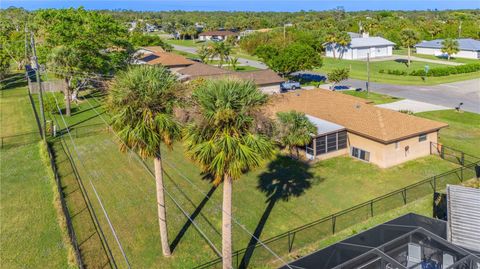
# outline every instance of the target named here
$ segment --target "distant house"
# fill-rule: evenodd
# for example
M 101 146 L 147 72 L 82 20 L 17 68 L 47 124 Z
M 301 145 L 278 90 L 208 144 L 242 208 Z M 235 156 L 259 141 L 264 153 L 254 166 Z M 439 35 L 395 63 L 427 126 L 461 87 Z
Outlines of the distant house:
M 277 112 L 294 110 L 305 113 L 312 123 L 317 127 L 318 133 L 305 148 L 306 157 L 310 159 L 325 159 L 337 156 L 347 155 L 360 160 L 373 163 L 382 168 L 390 167 L 417 158 L 430 155 L 430 142 L 437 143 L 438 131 L 448 125 L 444 123 L 421 118 L 415 116 L 377 107 L 373 105 L 366 100 L 344 94 L 321 89 L 298 91 L 278 95 L 272 102 L 268 112 L 273 115 Z
M 199 40 L 203 41 L 214 40 L 223 41 L 228 39 L 229 38 L 235 38 L 237 35 L 238 34 L 231 31 L 225 30 L 217 30 L 215 31 L 211 31 L 203 32 L 199 34 Z
M 280 91 L 280 84 L 285 81 L 273 71 L 268 69 L 264 70 L 259 70 L 243 72 L 239 72 L 228 70 L 205 64 L 201 63 L 196 63 L 185 68 L 178 70 L 177 72 L 180 76 L 180 80 L 186 81 L 201 77 L 206 78 L 218 78 L 231 77 L 240 79 L 249 80 L 253 81 L 259 88 L 261 90 L 266 93 L 274 93 Z
M 476 59 L 480 59 L 480 41 L 469 38 L 464 39 L 457 39 L 459 46 L 460 51 L 457 54 L 451 55 L 452 57 L 465 58 Z M 447 55 L 441 51 L 443 46 L 442 43 L 444 39 L 437 39 L 435 40 L 427 41 L 423 41 L 415 46 L 417 54 L 435 55 L 436 56 L 447 57 Z
M 266 33 L 272 30 L 271 28 L 264 28 L 262 29 L 255 29 L 257 30 L 248 29 L 241 32 L 240 33 L 238 37 L 239 37 L 239 39 L 255 33 Z
M 368 54 L 372 58 L 385 57 L 392 56 L 393 46 L 394 48 L 395 43 L 381 37 L 370 37 L 367 32 L 361 35 L 354 33 L 349 33 L 351 40 L 350 44 L 346 46 L 341 46 L 336 43 L 328 43 L 324 44 L 326 52 L 326 57 L 336 57 L 340 59 L 356 60 L 359 59 L 366 59 Z
M 191 65 L 195 63 L 195 62 L 184 57 L 173 53 L 165 52 L 152 52 L 154 53 L 145 54 L 141 56 L 135 60 L 135 64 L 159 65 L 164 66 L 172 71 L 176 71 L 182 69 Z

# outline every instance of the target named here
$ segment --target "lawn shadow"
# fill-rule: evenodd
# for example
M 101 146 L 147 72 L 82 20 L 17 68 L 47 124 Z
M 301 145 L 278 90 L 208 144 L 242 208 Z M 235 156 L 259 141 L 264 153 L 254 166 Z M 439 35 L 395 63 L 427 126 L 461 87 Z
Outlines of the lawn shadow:
M 408 68 L 408 60 L 406 59 L 395 59 L 394 61 L 398 63 L 402 63 L 406 65 Z
M 251 258 L 253 255 L 257 241 L 260 237 L 268 219 L 275 205 L 279 201 L 288 201 L 293 197 L 298 197 L 304 194 L 307 189 L 311 188 L 313 184 L 323 180 L 315 177 L 310 171 L 310 165 L 304 162 L 291 159 L 290 157 L 284 156 L 279 156 L 268 165 L 268 170 L 260 175 L 259 177 L 257 189 L 264 193 L 267 197 L 266 201 L 267 205 L 247 246 L 247 249 L 243 257 L 239 268 L 248 268 Z
M 172 252 L 173 252 L 189 228 L 192 224 L 192 223 L 201 212 L 204 207 L 217 188 L 217 186 L 213 185 L 209 191 L 195 209 L 195 210 L 189 217 L 190 219 L 186 222 L 185 223 L 178 233 L 175 238 L 170 245 L 170 248 Z M 212 225 L 211 223 L 208 224 Z

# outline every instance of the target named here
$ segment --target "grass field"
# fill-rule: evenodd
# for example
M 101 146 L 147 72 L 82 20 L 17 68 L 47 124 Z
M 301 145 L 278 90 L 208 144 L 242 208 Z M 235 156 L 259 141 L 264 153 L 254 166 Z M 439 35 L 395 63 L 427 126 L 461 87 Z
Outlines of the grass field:
M 4 148 L 0 150 L 0 171 L 1 185 L 0 206 L 1 210 L 0 225 L 0 253 L 2 268 L 68 268 L 67 248 L 64 243 L 53 202 L 54 196 L 54 183 L 47 172 L 49 168 L 44 165 L 40 158 L 39 145 L 39 134 L 25 87 L 23 82 L 16 84 L 14 88 L 0 90 L 0 109 L 1 121 L 0 136 L 11 136 L 8 140 L 4 141 Z
M 443 67 L 446 65 L 414 61 L 412 61 L 411 66 L 407 67 L 404 63 L 389 60 L 389 61 L 370 62 L 370 81 L 374 82 L 404 85 L 429 85 L 452 82 L 477 78 L 480 78 L 480 72 L 453 75 L 442 77 L 429 77 L 424 81 L 421 77 L 413 76 L 400 76 L 387 74 L 383 74 L 379 72 L 382 69 L 411 70 L 424 69 L 424 65 L 429 65 L 430 68 L 437 67 Z M 314 70 L 323 73 L 327 73 L 338 68 L 346 68 L 350 70 L 350 77 L 356 79 L 367 80 L 367 65 L 366 61 L 348 60 L 342 60 L 323 57 L 323 66 L 319 69 Z
M 342 93 L 361 98 L 366 99 L 373 102 L 375 104 L 382 104 L 394 102 L 399 101 L 404 99 L 402 98 L 392 97 L 392 96 L 381 94 L 371 92 L 367 94 L 367 92 L 366 91 L 362 91 L 358 92 L 353 90 L 349 90 L 345 91 L 339 91 Z
M 418 116 L 434 120 L 445 122 L 449 124 L 449 127 L 440 130 L 439 141 L 444 144 L 460 150 L 475 156 L 480 157 L 480 114 L 468 112 L 463 112 L 459 113 L 454 110 L 443 110 L 439 111 L 435 111 L 419 113 L 415 114 Z
M 275 159 L 267 161 L 260 168 L 245 175 L 234 184 L 233 205 L 234 216 L 248 231 L 255 232 L 265 239 L 325 216 L 430 176 L 452 169 L 455 165 L 432 156 L 413 161 L 388 169 L 384 169 L 347 157 L 339 157 L 309 165 L 278 155 Z M 175 246 L 173 258 L 164 259 L 161 254 L 156 216 L 154 180 L 133 156 L 121 153 L 111 134 L 106 132 L 82 134 L 73 137 L 80 157 L 74 153 L 73 146 L 67 138 L 65 143 L 72 152 L 72 158 L 78 170 L 78 176 L 86 183 L 91 180 L 95 185 L 130 260 L 134 267 L 146 268 L 151 267 L 189 268 L 217 257 L 195 226 L 189 225 L 187 219 L 171 199 L 167 200 L 170 241 Z M 211 240 L 218 250 L 221 246 L 221 186 L 215 190 L 208 179 L 203 179 L 197 166 L 185 159 L 181 145 L 177 144 L 172 152 L 164 151 L 166 182 L 165 190 L 174 197 L 177 203 L 192 216 L 198 226 Z M 62 180 L 67 197 L 75 228 L 88 244 L 82 245 L 84 252 L 92 256 L 88 261 L 93 265 L 106 261 L 106 255 L 99 244 L 98 234 L 94 234 L 83 200 L 77 192 L 78 182 L 72 175 L 72 163 L 68 162 L 61 145 L 58 140 L 55 147 L 59 160 L 59 167 L 64 179 Z M 88 104 L 83 100 L 68 124 L 73 125 L 77 121 L 86 124 L 98 122 Z M 117 263 L 123 268 L 122 259 L 95 199 L 91 199 Z M 233 236 L 235 250 L 246 247 L 251 237 L 236 224 Z M 285 199 L 274 199 L 268 195 L 269 191 L 286 189 L 291 186 L 292 192 L 283 193 Z M 191 185 L 183 176 L 192 180 L 196 187 Z M 205 193 L 210 193 L 211 200 L 205 199 Z M 152 168 L 152 160 L 147 160 L 148 167 Z M 91 187 L 86 184 L 87 191 L 92 194 Z M 75 125 L 71 131 L 75 135 Z

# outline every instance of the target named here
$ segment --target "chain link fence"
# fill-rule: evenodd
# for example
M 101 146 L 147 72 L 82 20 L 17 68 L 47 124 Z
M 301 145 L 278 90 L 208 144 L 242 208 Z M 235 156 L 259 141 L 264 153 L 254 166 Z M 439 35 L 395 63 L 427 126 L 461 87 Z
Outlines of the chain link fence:
M 337 232 L 348 228 L 355 224 L 362 222 L 370 218 L 402 206 L 419 199 L 432 194 L 439 190 L 445 189 L 447 184 L 459 184 L 466 180 L 470 180 L 479 176 L 476 171 L 480 165 L 480 158 L 465 153 L 452 148 L 439 145 L 435 143 L 431 143 L 431 153 L 439 156 L 443 159 L 462 165 L 461 167 L 449 171 L 426 179 L 352 207 L 294 229 L 274 237 L 261 241 L 266 245 L 274 252 L 280 256 L 284 257 L 303 247 L 329 237 Z M 261 245 L 257 243 L 246 248 L 233 252 L 233 264 L 234 268 L 278 267 L 284 265 L 278 263 L 266 249 Z M 222 259 L 218 258 L 195 268 L 221 268 L 222 264 Z

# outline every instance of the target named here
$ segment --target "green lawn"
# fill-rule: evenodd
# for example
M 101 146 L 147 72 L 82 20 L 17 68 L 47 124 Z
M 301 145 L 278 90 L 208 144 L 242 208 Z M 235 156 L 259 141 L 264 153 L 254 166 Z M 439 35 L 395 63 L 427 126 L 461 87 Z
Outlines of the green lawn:
M 437 60 L 444 61 L 448 63 L 448 62 L 466 63 L 464 64 L 473 63 L 479 63 L 479 59 L 456 58 L 451 58 L 450 61 L 449 61 L 445 58 L 432 55 L 418 54 L 413 51 L 415 50 L 412 50 L 412 56 L 413 56 L 426 59 Z M 401 49 L 399 50 L 394 50 L 393 52 L 394 56 L 395 54 L 400 55 L 407 55 L 408 53 L 406 49 Z
M 25 87 L 19 87 L 0 90 L 1 136 L 10 136 L 25 133 L 34 133 L 25 140 L 25 135 L 12 138 L 6 142 L 11 146 L 0 150 L 0 171 L 1 185 L 0 206 L 1 210 L 0 227 L 0 254 L 2 261 L 2 268 L 69 268 L 67 250 L 57 218 L 57 213 L 54 206 L 54 183 L 48 173 L 48 169 L 41 160 L 38 143 L 39 135 Z
M 168 39 L 164 42 L 174 45 L 186 46 L 191 47 L 199 47 L 203 45 L 208 43 L 208 42 L 196 40 L 186 39 L 187 40 Z
M 172 52 L 183 56 L 188 58 L 195 59 L 199 59 L 198 55 L 196 54 L 191 53 L 177 50 L 173 50 Z
M 339 157 L 319 162 L 312 165 L 297 162 L 285 157 L 278 157 L 264 163 L 261 168 L 247 174 L 234 184 L 233 209 L 235 218 L 250 231 L 260 231 L 260 237 L 265 239 L 409 184 L 456 167 L 454 164 L 432 156 L 413 161 L 388 169 L 380 169 L 373 165 L 346 157 Z M 91 179 L 100 194 L 121 241 L 133 266 L 143 268 L 162 266 L 168 268 L 189 268 L 217 257 L 194 226 L 189 226 L 183 236 L 178 236 L 187 220 L 171 200 L 167 200 L 170 242 L 180 237 L 172 258 L 164 259 L 161 255 L 155 204 L 155 186 L 152 178 L 133 157 L 121 153 L 111 134 L 104 132 L 74 136 L 75 143 L 86 168 L 80 165 L 78 156 L 72 154 L 83 182 Z M 195 214 L 195 221 L 199 227 L 212 241 L 219 250 L 221 245 L 221 186 L 215 191 L 208 179 L 203 179 L 196 165 L 185 159 L 181 145 L 177 144 L 172 152 L 164 151 L 166 182 L 165 188 L 185 210 L 192 214 L 198 206 L 203 207 Z M 97 236 L 86 238 L 91 232 L 91 223 L 86 212 L 80 211 L 85 205 L 79 194 L 66 196 L 70 211 L 80 213 L 74 219 L 74 225 L 77 232 L 91 243 L 83 246 L 85 253 L 95 257 L 89 258 L 89 265 L 95 267 L 98 261 L 105 262 Z M 75 193 L 78 184 L 71 173 L 72 165 L 67 161 L 62 161 L 58 164 L 63 177 L 62 181 L 66 193 Z M 78 112 L 69 120 L 72 125 L 76 121 L 86 123 L 97 120 L 91 116 L 92 111 L 85 102 L 80 102 Z M 236 224 L 233 237 L 235 250 L 247 247 L 250 236 Z M 114 255 L 121 264 L 119 253 L 104 218 L 99 217 Z M 293 193 L 284 193 L 285 200 L 269 200 L 267 193 L 271 190 L 291 189 Z M 59 159 L 67 160 L 60 144 L 57 140 L 55 147 Z M 204 195 L 199 191 L 211 193 L 211 200 L 202 202 Z M 93 201 L 93 205 L 100 216 L 101 212 L 97 203 Z M 192 186 L 182 176 L 190 178 L 197 187 Z M 71 150 L 72 146 L 67 138 L 66 143 Z M 147 159 L 147 164 L 152 168 L 152 161 Z M 90 185 L 86 189 L 91 193 Z
M 425 65 L 429 65 L 430 68 L 437 67 L 442 67 L 446 65 L 414 61 L 412 61 L 411 66 L 407 67 L 404 63 L 389 60 L 387 61 L 370 62 L 370 81 L 375 82 L 396 84 L 403 85 L 429 85 L 452 82 L 477 78 L 480 78 L 480 72 L 453 75 L 442 77 L 429 77 L 424 81 L 421 77 L 413 76 L 400 76 L 387 74 L 383 74 L 379 72 L 381 69 L 388 70 L 386 69 L 412 70 L 423 69 Z M 350 77 L 356 79 L 367 80 L 367 65 L 366 61 L 348 60 L 342 60 L 324 57 L 323 60 L 323 66 L 319 69 L 314 70 L 316 71 L 326 73 L 338 68 L 348 68 L 350 71 Z
M 371 92 L 367 94 L 367 92 L 366 91 L 362 91 L 358 92 L 353 90 L 350 90 L 346 91 L 339 91 L 342 93 L 361 98 L 366 99 L 378 105 L 378 104 L 382 104 L 394 102 L 399 101 L 404 99 L 402 98 L 392 97 L 392 96 L 381 94 Z
M 449 127 L 440 130 L 439 139 L 440 142 L 446 145 L 473 155 L 480 157 L 480 134 L 480 114 L 468 112 L 457 112 L 454 110 L 443 110 L 439 111 L 435 111 L 419 113 L 415 114 L 418 116 L 449 123 Z

